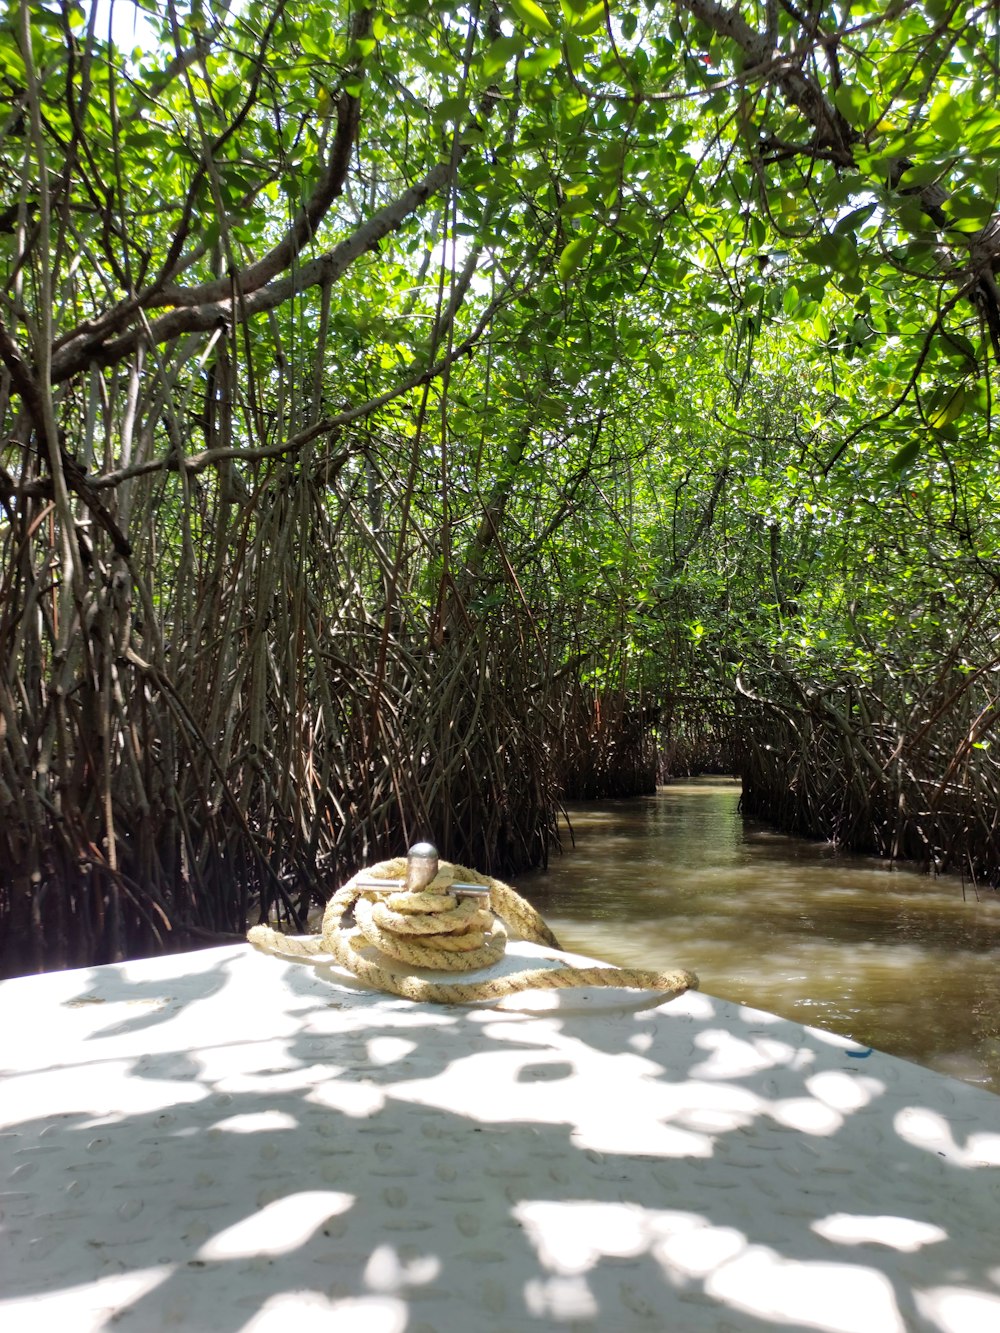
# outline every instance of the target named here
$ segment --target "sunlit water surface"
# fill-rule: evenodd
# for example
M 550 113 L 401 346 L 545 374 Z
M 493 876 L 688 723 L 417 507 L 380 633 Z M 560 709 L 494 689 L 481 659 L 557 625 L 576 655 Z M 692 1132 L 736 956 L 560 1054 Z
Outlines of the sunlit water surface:
M 827 1029 L 1000 1093 L 1000 895 L 986 888 L 978 893 L 954 877 L 932 878 L 876 860 L 837 853 L 828 845 L 784 836 L 739 816 L 739 783 L 729 779 L 704 779 L 670 785 L 649 798 L 574 806 L 569 809 L 577 844 L 552 859 L 548 872 L 522 877 L 517 887 L 538 906 L 565 948 L 623 964 L 651 967 L 685 966 L 697 972 L 704 991 Z

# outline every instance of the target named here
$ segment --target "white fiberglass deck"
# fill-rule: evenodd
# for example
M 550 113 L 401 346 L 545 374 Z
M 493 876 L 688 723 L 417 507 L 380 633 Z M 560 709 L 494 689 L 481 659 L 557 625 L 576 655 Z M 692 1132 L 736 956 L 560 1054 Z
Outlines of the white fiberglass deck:
M 283 962 L 240 946 L 0 984 L 0 1329 L 247 1331 L 445 1333 L 548 1328 L 733 1333 L 755 1330 L 948 1330 L 987 1333 L 1000 1329 L 1000 1099 L 842 1039 L 696 993 L 654 1008 L 548 993 L 536 1014 L 414 1005 L 352 990 L 329 968 Z M 547 951 L 514 944 L 514 954 L 536 958 Z

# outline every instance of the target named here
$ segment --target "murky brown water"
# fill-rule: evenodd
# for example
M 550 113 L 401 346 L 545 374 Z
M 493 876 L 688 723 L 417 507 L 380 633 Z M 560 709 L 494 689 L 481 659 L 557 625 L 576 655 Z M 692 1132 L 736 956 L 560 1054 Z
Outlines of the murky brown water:
M 838 854 L 829 845 L 785 837 L 738 815 L 739 784 L 731 779 L 709 779 L 674 784 L 651 797 L 571 807 L 577 846 L 554 858 L 547 873 L 523 877 L 517 885 L 539 908 L 566 948 L 623 964 L 690 967 L 699 974 L 703 990 L 833 1031 L 1000 1093 L 1000 894 L 981 889 L 980 900 L 955 877 L 932 878 L 876 860 Z

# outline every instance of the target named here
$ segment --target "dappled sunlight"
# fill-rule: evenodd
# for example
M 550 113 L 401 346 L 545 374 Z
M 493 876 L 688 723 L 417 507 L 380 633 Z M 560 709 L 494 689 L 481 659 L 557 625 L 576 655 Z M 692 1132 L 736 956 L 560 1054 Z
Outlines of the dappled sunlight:
M 333 1299 L 311 1291 L 280 1292 L 267 1299 L 259 1313 L 240 1326 L 242 1333 L 290 1333 L 330 1333 L 331 1328 L 340 1333 L 404 1333 L 410 1323 L 406 1301 L 384 1296 L 372 1296 L 341 1299 Z
M 1000 1166 L 1000 1133 L 976 1132 L 969 1135 L 963 1144 L 956 1141 L 955 1133 L 946 1116 L 939 1112 L 918 1106 L 908 1106 L 897 1113 L 894 1120 L 895 1129 L 901 1139 L 917 1147 L 942 1154 L 946 1153 L 950 1161 L 965 1167 Z
M 697 1035 L 694 1044 L 696 1050 L 709 1052 L 708 1056 L 691 1071 L 696 1077 L 711 1078 L 753 1074 L 773 1067 L 776 1063 L 801 1062 L 807 1064 L 813 1059 L 810 1053 L 767 1038 L 735 1039 L 728 1033 L 708 1030 Z
M 544 1268 L 560 1275 L 572 1275 L 587 1272 L 602 1258 L 633 1258 L 648 1251 L 655 1233 L 644 1210 L 630 1204 L 581 1201 L 552 1202 L 527 1201 L 514 1207 L 514 1215 L 526 1231 Z
M 532 1057 L 516 1051 L 499 1055 L 493 1050 L 457 1060 L 435 1078 L 397 1085 L 393 1093 L 404 1100 L 455 1111 L 484 1123 L 514 1121 L 565 1124 L 567 1108 L 573 1108 L 573 1132 L 579 1145 L 597 1151 L 615 1151 L 624 1139 L 635 1152 L 661 1156 L 708 1156 L 712 1145 L 706 1136 L 660 1122 L 652 1103 L 665 1116 L 669 1114 L 669 1091 L 658 1085 L 635 1081 L 637 1072 L 628 1056 L 620 1064 L 608 1057 L 606 1072 L 562 1066 L 559 1071 L 566 1095 L 554 1109 L 549 1095 L 552 1079 L 522 1076 L 534 1067 Z M 592 1097 L 596 1078 L 605 1091 L 598 1102 Z M 502 1098 L 496 1095 L 498 1077 L 504 1089 Z
M 188 982 L 181 957 L 158 982 L 174 1008 L 152 1028 L 136 1031 L 107 1015 L 133 986 L 153 997 L 137 963 L 90 976 L 86 994 L 99 1002 L 67 1009 L 60 979 L 52 1006 L 34 981 L 4 983 L 0 999 L 30 992 L 46 1049 L 15 1036 L 26 1069 L 6 1082 L 0 1143 L 5 1239 L 16 1257 L 0 1303 L 0 1324 L 15 1333 L 55 1320 L 77 1332 L 213 1328 L 213 1333 L 314 1328 L 412 1333 L 419 1327 L 664 1327 L 691 1333 L 763 1333 L 775 1327 L 818 1333 L 882 1333 L 926 1325 L 940 1333 L 967 1333 L 1000 1296 L 991 1224 L 999 1204 L 995 1099 L 839 1038 L 694 992 L 646 1011 L 514 1013 L 424 1007 L 357 993 L 324 973 L 245 950 L 216 950 L 221 972 L 209 995 L 201 969 Z
M 874 1216 L 840 1213 L 816 1220 L 810 1225 L 815 1233 L 832 1242 L 846 1245 L 873 1244 L 885 1245 L 900 1251 L 915 1252 L 927 1245 L 935 1244 L 947 1239 L 947 1233 L 936 1225 L 893 1216 Z
M 971 1333 L 997 1329 L 1000 1325 L 1000 1295 L 990 1295 L 952 1286 L 942 1286 L 927 1289 L 916 1294 L 916 1306 L 922 1316 L 929 1321 L 934 1329 L 949 1333 L 953 1330 L 967 1330 Z
M 667 1157 L 711 1155 L 711 1138 L 673 1121 L 677 1096 L 672 1085 L 655 1080 L 660 1068 L 642 1057 L 624 1051 L 612 1054 L 591 1049 L 582 1040 L 571 1043 L 572 1063 L 556 1062 L 556 1072 L 565 1090 L 556 1107 L 549 1095 L 551 1056 L 537 1059 L 558 1029 L 547 1020 L 520 1023 L 516 1028 L 482 1025 L 483 1036 L 502 1042 L 516 1041 L 516 1049 L 500 1052 L 491 1048 L 454 1060 L 432 1079 L 396 1084 L 394 1096 L 458 1112 L 486 1123 L 510 1120 L 564 1124 L 567 1110 L 571 1107 L 574 1142 L 597 1152 L 614 1152 L 626 1141 L 633 1152 Z M 502 1098 L 496 1095 L 498 1077 L 504 1089 Z M 592 1096 L 595 1085 L 603 1090 L 599 1099 Z
M 365 1267 L 364 1282 L 372 1291 L 389 1292 L 405 1291 L 408 1287 L 425 1285 L 435 1280 L 441 1272 L 441 1261 L 434 1255 L 424 1255 L 405 1260 L 394 1246 L 385 1243 L 375 1250 Z
M 380 1037 L 371 1039 L 367 1044 L 368 1057 L 372 1064 L 381 1066 L 390 1065 L 412 1053 L 416 1048 L 416 1043 L 411 1040 L 397 1037 Z
M 74 1284 L 57 1285 L 55 1280 L 46 1283 L 42 1290 L 31 1296 L 31 1311 L 20 1309 L 0 1292 L 0 1317 L 6 1330 L 22 1331 L 60 1328 L 67 1331 L 82 1327 L 100 1329 L 102 1323 L 79 1323 L 81 1310 L 113 1311 L 139 1301 L 154 1292 L 170 1277 L 173 1267 L 169 1263 L 91 1277 L 88 1273 L 84 1281 Z M 9 1290 L 16 1285 L 5 1280 L 5 1287 Z M 66 1280 L 60 1275 L 60 1284 Z
M 712 1273 L 744 1251 L 747 1244 L 746 1237 L 734 1228 L 712 1226 L 705 1218 L 698 1216 L 687 1218 L 681 1215 L 683 1220 L 679 1226 L 659 1225 L 653 1253 L 671 1283 L 682 1289 L 692 1279 L 703 1281 Z
M 209 1050 L 200 1061 L 200 1077 L 211 1084 L 219 1095 L 235 1095 L 265 1092 L 306 1090 L 314 1084 L 325 1082 L 343 1072 L 343 1068 L 335 1064 L 289 1065 L 287 1037 L 276 1040 L 260 1040 L 254 1044 L 253 1067 L 248 1070 L 246 1052 L 223 1046 Z
M 13 1119 L 26 1120 L 46 1113 L 51 1106 L 58 1105 L 68 1114 L 88 1110 L 93 1106 L 95 1086 L 110 1089 L 129 1083 L 128 1104 L 138 1112 L 164 1111 L 165 1107 L 178 1107 L 203 1100 L 207 1094 L 198 1083 L 171 1080 L 133 1079 L 132 1061 L 103 1061 L 89 1067 L 73 1089 L 67 1093 L 65 1073 L 57 1069 L 19 1077 L 7 1075 L 3 1077 L 3 1115 Z
M 811 1098 L 776 1099 L 769 1107 L 769 1112 L 777 1123 L 787 1128 L 814 1135 L 831 1135 L 841 1128 L 844 1119 L 839 1113 Z
M 524 1298 L 528 1311 L 536 1319 L 561 1323 L 573 1321 L 595 1321 L 599 1315 L 598 1301 L 581 1275 L 565 1277 L 534 1278 L 525 1283 Z
M 260 1206 L 257 1212 L 214 1236 L 200 1247 L 195 1257 L 195 1261 L 215 1261 L 287 1254 L 302 1245 L 320 1227 L 331 1218 L 345 1212 L 357 1202 L 355 1196 L 331 1191 L 316 1190 L 289 1194 Z
M 833 1070 L 826 1070 L 804 1079 L 804 1085 L 812 1097 L 834 1109 L 847 1112 L 861 1109 L 869 1104 L 873 1097 L 884 1091 L 884 1085 L 877 1080 Z
M 286 1112 L 274 1110 L 263 1110 L 259 1112 L 254 1112 L 232 1116 L 217 1122 L 209 1132 L 218 1131 L 239 1134 L 252 1134 L 277 1130 L 292 1130 L 296 1128 L 297 1120 Z
M 753 1245 L 713 1270 L 705 1279 L 705 1293 L 735 1310 L 756 1316 L 772 1327 L 792 1326 L 832 1333 L 908 1333 L 890 1278 L 875 1268 L 861 1265 L 796 1260 L 791 1262 L 768 1247 Z
M 329 1082 L 309 1093 L 307 1098 L 315 1104 L 356 1119 L 365 1119 L 377 1114 L 385 1106 L 385 1096 L 378 1088 L 346 1082 L 342 1083 Z
M 529 1283 L 528 1300 L 545 1293 L 547 1312 L 569 1317 L 573 1311 L 597 1305 L 586 1284 L 586 1275 L 603 1262 L 652 1255 L 671 1286 L 681 1290 L 693 1287 L 717 1299 L 721 1306 L 744 1311 L 774 1323 L 849 1333 L 871 1330 L 904 1333 L 905 1327 L 889 1280 L 871 1267 L 785 1260 L 771 1249 L 750 1243 L 746 1235 L 732 1227 L 713 1226 L 708 1218 L 696 1212 L 655 1211 L 626 1204 L 600 1204 L 580 1200 L 559 1202 L 524 1202 L 514 1211 L 536 1251 L 540 1264 L 557 1278 Z

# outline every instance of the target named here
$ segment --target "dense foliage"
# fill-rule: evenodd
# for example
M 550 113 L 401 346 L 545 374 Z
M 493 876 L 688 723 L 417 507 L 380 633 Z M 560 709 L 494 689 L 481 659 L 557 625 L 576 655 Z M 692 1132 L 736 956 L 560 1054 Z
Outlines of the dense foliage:
M 460 8 L 430 0 L 264 0 L 252 6 L 120 0 L 111 8 L 64 3 L 12 5 L 0 22 L 0 909 L 10 967 L 98 958 L 242 931 L 250 914 L 300 915 L 358 863 L 429 834 L 453 857 L 499 873 L 543 861 L 557 833 L 559 795 L 643 790 L 661 764 L 740 763 L 750 807 L 821 835 L 993 875 L 1000 863 L 992 737 L 1000 638 L 993 375 L 999 353 L 1000 26 L 992 3 L 655 0 L 488 0 Z

